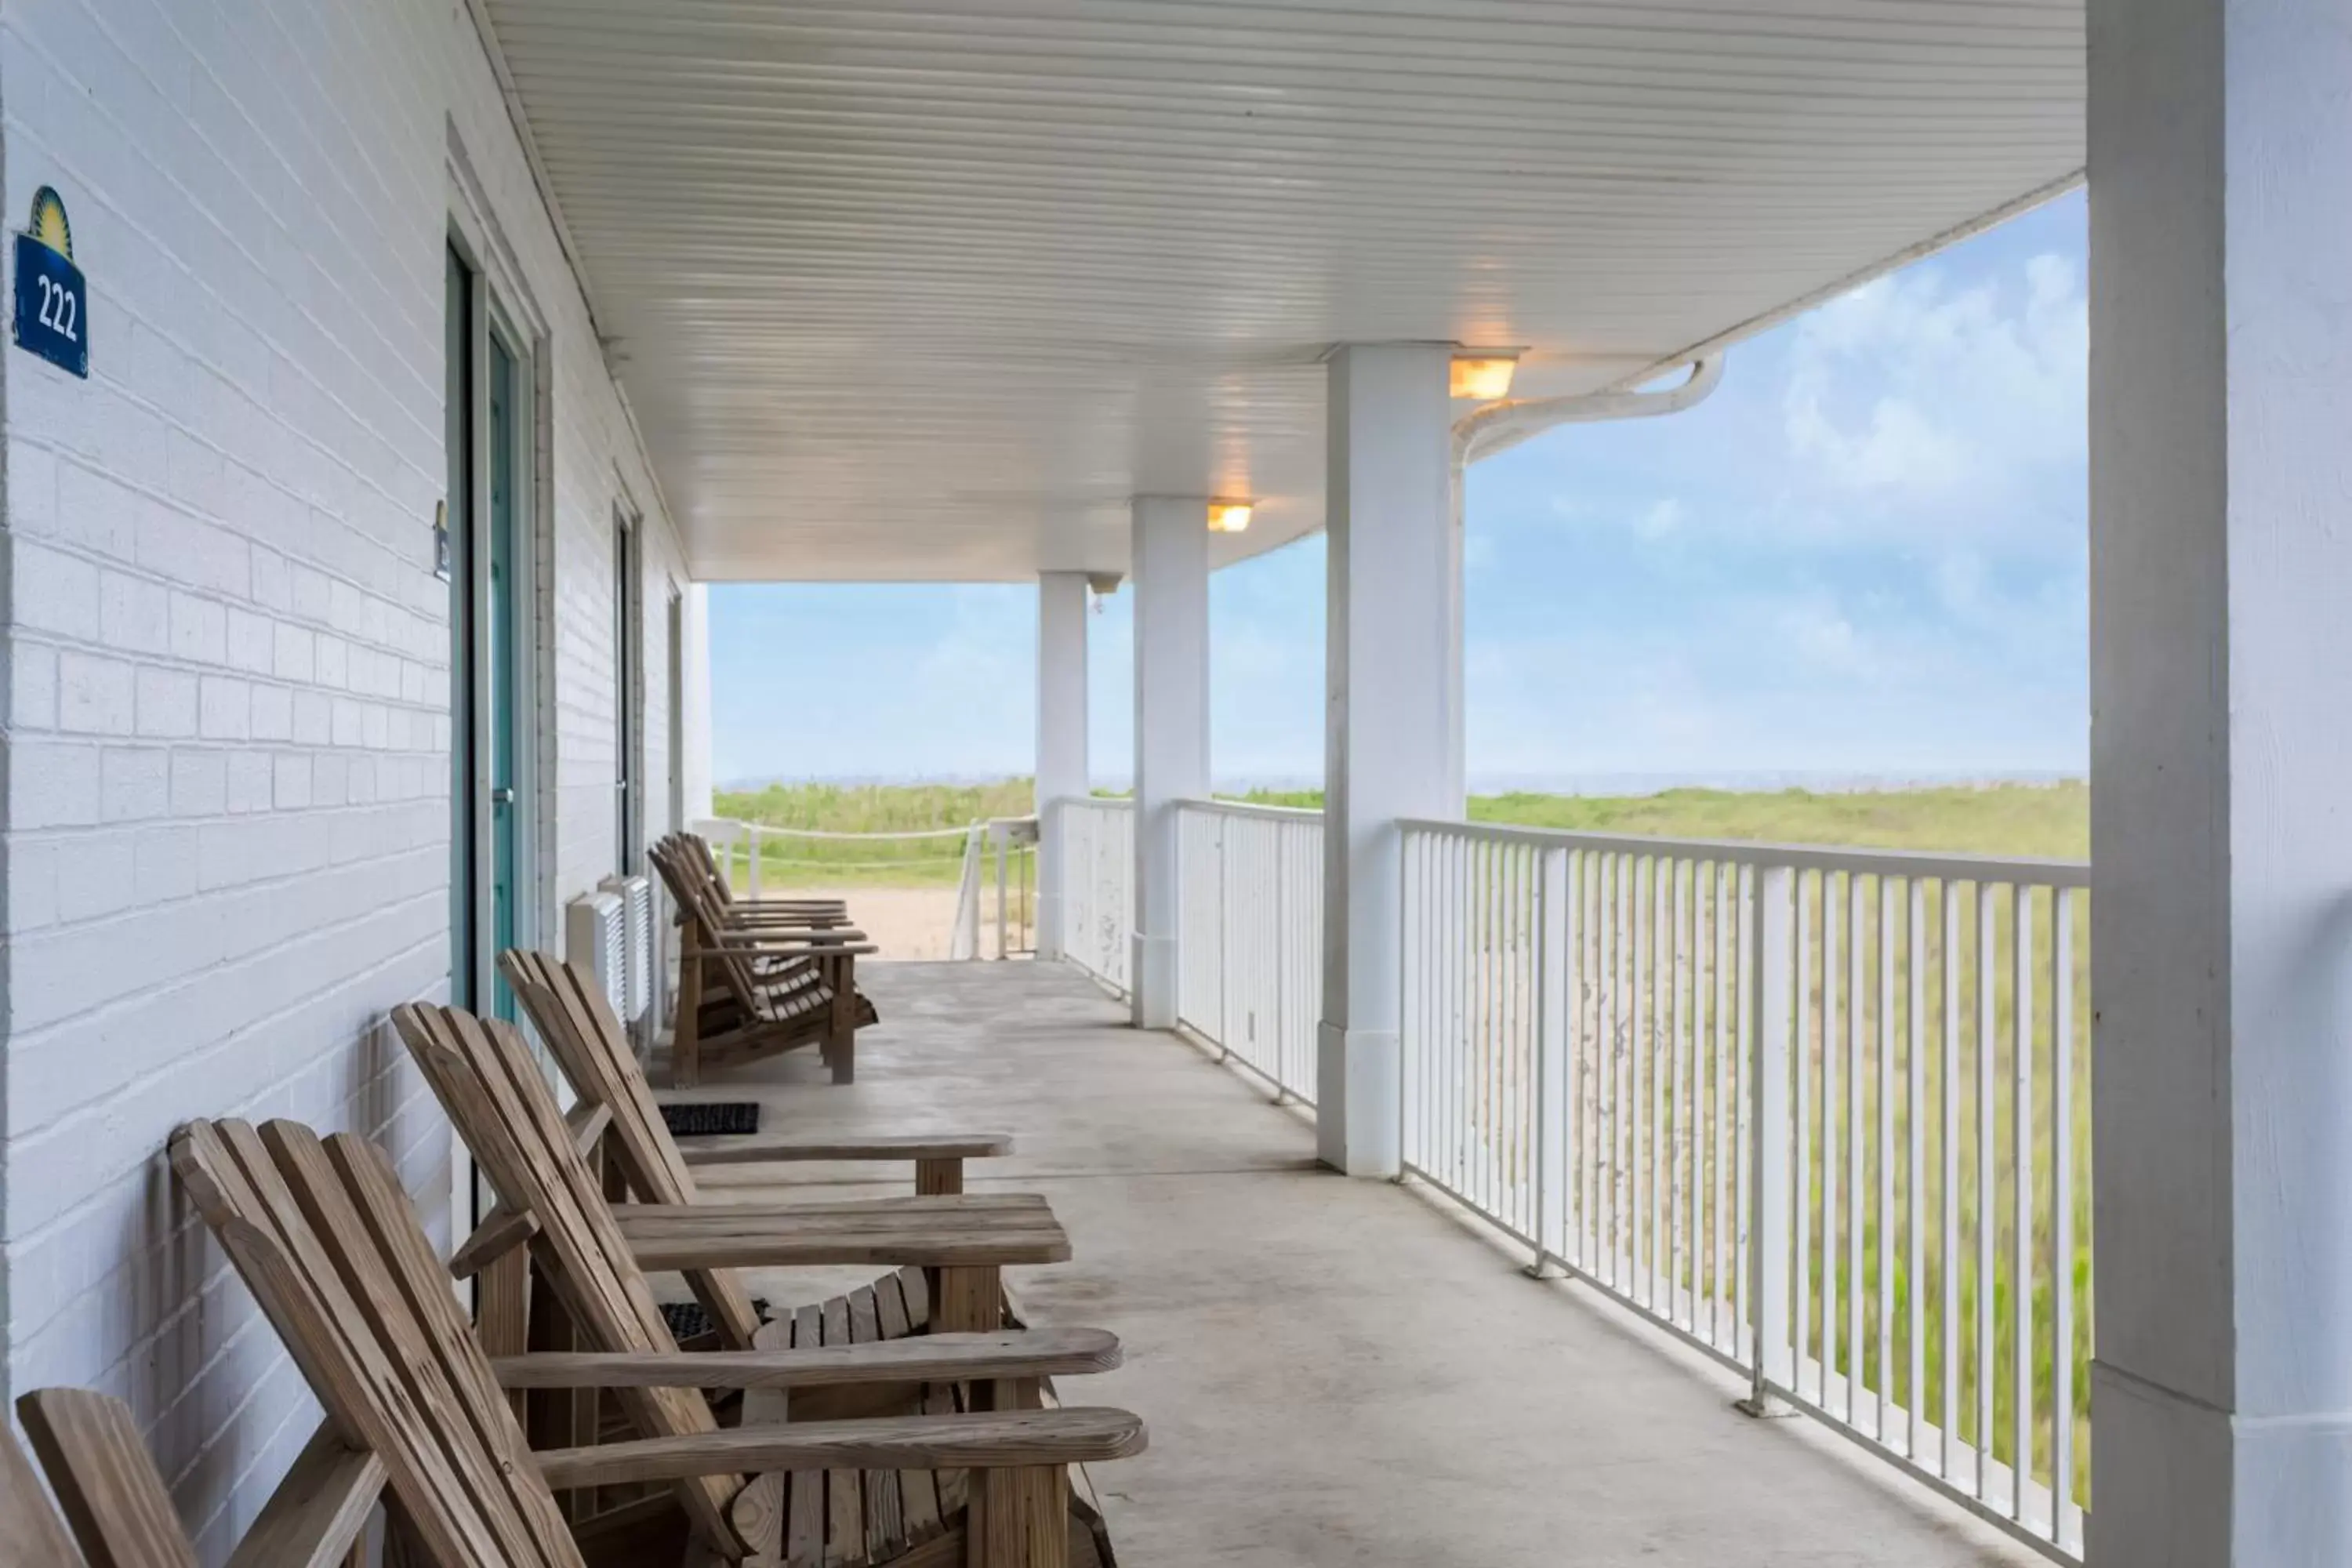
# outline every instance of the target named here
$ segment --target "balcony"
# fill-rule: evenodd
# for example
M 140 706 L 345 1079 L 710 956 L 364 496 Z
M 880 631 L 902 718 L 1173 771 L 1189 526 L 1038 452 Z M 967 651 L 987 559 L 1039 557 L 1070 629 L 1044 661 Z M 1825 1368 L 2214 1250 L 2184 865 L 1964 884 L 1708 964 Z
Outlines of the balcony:
M 1932 1568 L 2037 1563 L 2034 1552 L 1871 1466 L 1810 1421 L 1751 1419 L 1733 1407 L 1748 1383 L 1577 1282 L 1528 1279 L 1526 1249 L 1426 1184 L 1352 1182 L 1317 1166 L 1311 1126 L 1192 1041 L 1128 1027 L 1125 1006 L 1072 963 L 877 965 L 869 984 L 885 1022 L 865 1035 L 857 1085 L 819 1088 L 814 1065 L 785 1058 L 729 1084 L 789 1120 L 821 1112 L 847 1130 L 990 1125 L 1016 1132 L 1020 1152 L 989 1171 L 987 1185 L 1045 1192 L 1073 1234 L 1076 1260 L 1016 1281 L 1038 1321 L 1118 1324 L 1129 1363 L 1087 1392 L 1150 1414 L 1152 1449 L 1097 1479 L 1123 1562 L 1150 1563 L 1556 1563 L 1692 1564 L 1792 1563 Z

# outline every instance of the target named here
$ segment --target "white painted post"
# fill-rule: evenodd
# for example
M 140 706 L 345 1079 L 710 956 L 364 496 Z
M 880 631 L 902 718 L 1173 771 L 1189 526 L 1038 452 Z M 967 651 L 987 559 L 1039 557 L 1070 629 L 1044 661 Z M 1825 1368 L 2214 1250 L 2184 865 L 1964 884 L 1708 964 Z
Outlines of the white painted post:
M 1130 982 L 1132 1020 L 1137 1028 L 1174 1028 L 1178 1012 L 1181 859 L 1178 802 L 1209 793 L 1206 500 L 1203 497 L 1137 497 L 1133 504 L 1135 718 L 1134 925 Z
M 680 623 L 681 668 L 678 685 L 683 710 L 677 721 L 682 727 L 679 750 L 682 773 L 680 791 L 687 822 L 704 821 L 714 816 L 709 589 L 703 583 L 688 583 L 682 596 Z
M 2094 1568 L 2222 1568 L 2352 1563 L 2352 23 L 2341 0 L 2089 0 L 2090 478 L 2095 1225 L 2094 1508 L 2087 1547 Z
M 1446 710 L 1445 736 L 1445 806 L 1439 815 L 1451 820 L 1467 816 L 1466 749 L 1466 597 L 1465 567 L 1467 465 L 1462 454 L 1453 451 L 1449 436 L 1449 509 L 1445 546 L 1444 587 L 1447 622 L 1444 700 Z
M 1352 1175 L 1394 1176 L 1401 1171 L 1401 818 L 1445 816 L 1452 805 L 1447 685 L 1455 622 L 1450 611 L 1448 566 L 1451 461 L 1449 344 L 1402 343 L 1343 346 L 1328 361 L 1327 500 L 1328 612 L 1325 921 L 1322 1012 L 1318 1041 L 1318 1142 L 1320 1160 Z
M 1037 671 L 1037 727 L 1034 802 L 1038 817 L 1036 950 L 1039 960 L 1061 957 L 1065 947 L 1066 831 L 1056 801 L 1086 798 L 1090 789 L 1087 752 L 1087 574 L 1075 572 L 1045 572 L 1039 574 L 1039 625 Z
M 745 834 L 748 858 L 747 876 L 748 898 L 757 902 L 761 897 L 761 874 L 762 848 L 761 826 L 755 822 L 745 825 Z
M 1753 1386 L 1744 1409 L 1759 1417 L 1785 1413 L 1789 1407 L 1770 1389 L 1794 1387 L 1795 1368 L 1790 1321 L 1790 1238 L 1792 1221 L 1791 1158 L 1796 1155 L 1790 1099 L 1791 1016 L 1793 1004 L 1792 926 L 1797 879 L 1787 866 L 1759 868 L 1747 939 L 1751 973 L 1748 993 L 1758 1001 L 1752 1028 L 1755 1055 L 1748 1072 L 1749 1150 L 1753 1165 L 1753 1212 L 1744 1241 L 1750 1278 Z

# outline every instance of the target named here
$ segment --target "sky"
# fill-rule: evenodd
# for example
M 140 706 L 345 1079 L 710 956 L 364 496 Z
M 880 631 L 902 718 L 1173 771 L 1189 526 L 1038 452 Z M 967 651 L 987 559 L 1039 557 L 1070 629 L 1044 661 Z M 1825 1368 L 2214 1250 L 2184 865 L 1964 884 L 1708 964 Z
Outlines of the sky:
M 2085 205 L 2080 191 L 1891 275 L 1730 350 L 1718 392 L 1680 416 L 1560 428 L 1471 469 L 1465 536 L 1467 766 L 1473 789 L 1789 779 L 1913 779 L 2082 773 L 2087 767 Z M 906 779 L 1025 775 L 1033 763 L 1036 594 L 1030 585 L 727 585 L 711 588 L 715 776 L 724 784 L 772 777 Z M 1212 764 L 1218 785 L 1316 783 L 1322 768 L 1324 547 L 1319 534 L 1216 574 L 1212 587 Z M 1123 784 L 1131 773 L 1131 591 L 1102 600 L 1089 624 L 1090 747 L 1097 783 Z

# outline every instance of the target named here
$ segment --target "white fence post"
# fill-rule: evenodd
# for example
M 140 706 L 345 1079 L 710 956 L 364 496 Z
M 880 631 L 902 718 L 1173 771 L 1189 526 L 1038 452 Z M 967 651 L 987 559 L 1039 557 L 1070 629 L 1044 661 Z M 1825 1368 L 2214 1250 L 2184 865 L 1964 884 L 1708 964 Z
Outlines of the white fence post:
M 1570 897 L 1570 850 L 1549 847 L 1541 852 L 1538 868 L 1535 915 L 1537 1013 L 1534 1258 L 1528 1271 L 1535 1279 L 1557 1278 L 1562 1270 L 1554 1266 L 1552 1241 L 1565 1215 L 1568 1109 L 1566 1092 L 1570 1025 L 1575 1005 L 1569 958 L 1575 938 L 1573 904 Z
M 1759 1417 L 1788 1412 L 1772 1389 L 1795 1386 L 1789 1319 L 1790 1275 L 1789 1247 L 1791 1204 L 1792 1139 L 1790 1077 L 1793 974 L 1791 941 L 1797 879 L 1791 868 L 1772 866 L 1759 868 L 1749 935 L 1757 1012 L 1752 1026 L 1754 1058 L 1749 1090 L 1754 1206 L 1744 1245 L 1751 1274 L 1752 1391 L 1741 1408 Z
M 761 898 L 761 851 L 760 825 L 748 823 L 745 829 L 749 858 L 747 876 L 748 897 L 755 901 Z

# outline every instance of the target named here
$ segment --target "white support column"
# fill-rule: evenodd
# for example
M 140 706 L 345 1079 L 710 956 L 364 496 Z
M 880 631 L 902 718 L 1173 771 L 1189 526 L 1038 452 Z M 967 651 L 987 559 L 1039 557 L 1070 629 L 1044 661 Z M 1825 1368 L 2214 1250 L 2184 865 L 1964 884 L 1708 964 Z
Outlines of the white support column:
M 1090 788 L 1087 751 L 1087 574 L 1075 572 L 1040 573 L 1036 755 L 1034 801 L 1040 826 L 1037 859 L 1036 944 L 1039 959 L 1059 958 L 1063 948 L 1063 884 L 1065 874 L 1061 825 L 1052 807 L 1055 801 L 1087 795 Z
M 690 582 L 684 592 L 681 620 L 682 666 L 680 689 L 684 711 L 678 721 L 683 726 L 680 749 L 683 776 L 681 792 L 688 822 L 707 819 L 713 815 L 712 739 L 713 732 L 710 658 L 710 629 L 708 585 Z
M 1450 464 L 1449 514 L 1445 551 L 1445 588 L 1448 622 L 1444 701 L 1446 708 L 1446 802 L 1440 815 L 1452 819 L 1466 816 L 1466 496 L 1468 478 L 1467 464 L 1458 454 Z
M 1137 497 L 1133 504 L 1135 737 L 1135 928 L 1130 972 L 1133 1023 L 1142 1028 L 1173 1028 L 1177 1016 L 1179 902 L 1179 800 L 1204 795 L 1209 790 L 1206 497 Z
M 2092 1563 L 2096 1568 L 2248 1568 L 2352 1563 L 2352 14 L 2340 0 L 2091 0 L 2088 10 L 2091 239 L 2091 526 L 2096 1300 Z
M 1401 818 L 1445 816 L 1452 802 L 1450 668 L 1457 622 L 1452 609 L 1450 344 L 1352 345 L 1335 352 L 1328 367 L 1327 520 L 1328 573 L 1324 973 L 1318 1068 L 1318 1141 L 1322 1162 L 1353 1175 L 1392 1176 L 1400 1168 Z

